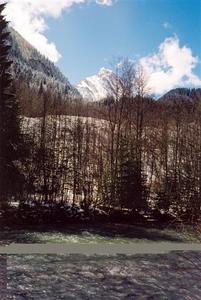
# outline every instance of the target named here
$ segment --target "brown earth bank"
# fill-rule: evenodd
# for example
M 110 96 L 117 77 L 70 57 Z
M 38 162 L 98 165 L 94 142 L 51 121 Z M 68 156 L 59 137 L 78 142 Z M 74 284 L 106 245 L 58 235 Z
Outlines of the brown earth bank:
M 77 204 L 61 203 L 46 204 L 36 203 L 27 204 L 23 203 L 16 206 L 8 206 L 0 208 L 0 225 L 6 225 L 10 226 L 15 225 L 47 225 L 72 224 L 76 223 L 80 224 L 107 223 L 138 224 L 140 225 L 161 227 L 166 226 L 179 226 L 183 224 L 188 225 L 198 225 L 200 221 L 199 217 L 196 221 L 192 220 L 185 214 L 178 216 L 174 216 L 168 213 L 163 213 L 157 209 L 150 209 L 143 211 L 119 208 L 95 207 L 89 207 L 88 209 L 84 209 Z

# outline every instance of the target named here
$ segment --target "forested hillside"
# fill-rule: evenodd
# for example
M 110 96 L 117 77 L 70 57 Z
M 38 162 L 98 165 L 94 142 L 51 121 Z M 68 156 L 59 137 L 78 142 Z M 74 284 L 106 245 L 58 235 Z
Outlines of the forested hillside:
M 68 80 L 53 63 L 42 55 L 33 47 L 17 32 L 13 28 L 9 27 L 10 34 L 9 39 L 9 43 L 11 46 L 9 53 L 9 56 L 12 61 L 11 71 L 15 79 L 15 82 L 17 87 L 17 91 L 19 91 L 19 97 L 21 101 L 21 105 L 25 113 L 29 114 L 36 113 L 38 104 L 40 105 L 37 101 L 37 94 L 40 89 L 41 84 L 55 97 L 61 96 L 64 100 L 64 101 L 80 99 L 81 97 L 77 89 L 72 86 Z M 32 93 L 31 97 L 27 96 Z
M 18 187 L 8 198 L 9 204 L 15 199 L 19 204 L 21 208 L 30 207 L 38 207 L 40 212 L 50 208 L 56 207 L 57 211 L 65 210 L 63 218 L 68 218 L 69 205 L 79 207 L 88 218 L 91 210 L 101 210 L 110 217 L 117 210 L 120 215 L 125 214 L 133 222 L 150 213 L 159 219 L 176 218 L 190 222 L 195 222 L 199 219 L 201 207 L 201 97 L 200 90 L 177 89 L 170 92 L 157 101 L 148 97 L 147 84 L 142 70 L 137 68 L 134 63 L 126 59 L 119 67 L 118 76 L 112 76 L 112 82 L 107 80 L 108 96 L 103 101 L 92 103 L 74 98 L 68 93 L 67 89 L 79 96 L 76 91 L 53 64 L 40 55 L 37 51 L 23 40 L 15 31 L 11 30 L 11 37 L 12 47 L 8 57 L 14 61 L 10 70 L 15 76 L 12 87 L 15 87 L 15 92 L 20 105 L 21 123 L 21 132 L 23 139 L 22 156 L 14 160 L 20 176 L 15 180 Z
M 170 214 L 191 221 L 197 220 L 200 214 L 201 184 L 201 123 L 200 119 L 201 107 L 200 98 L 190 103 L 182 102 L 163 103 L 138 96 L 134 98 L 123 98 L 119 101 L 97 107 L 98 118 L 75 117 L 57 114 L 51 115 L 44 114 L 41 118 L 24 119 L 24 129 L 32 139 L 31 156 L 25 171 L 26 183 L 24 198 L 26 202 L 34 199 L 40 202 L 46 201 L 51 203 L 62 202 L 73 202 L 81 205 L 87 210 L 92 206 L 107 209 L 111 208 L 128 209 L 134 212 L 145 211 L 153 208 L 163 213 Z M 78 114 L 83 115 L 81 106 Z

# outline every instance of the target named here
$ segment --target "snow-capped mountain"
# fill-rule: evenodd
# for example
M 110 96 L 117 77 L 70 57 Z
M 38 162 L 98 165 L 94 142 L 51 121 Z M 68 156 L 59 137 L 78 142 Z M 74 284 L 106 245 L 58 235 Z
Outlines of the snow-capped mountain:
M 114 89 L 116 81 L 116 76 L 114 72 L 112 70 L 104 68 L 101 68 L 97 75 L 95 75 L 88 77 L 80 82 L 76 87 L 76 88 L 84 99 L 88 101 L 100 101 L 100 100 L 112 95 L 114 93 Z
M 74 98 L 81 97 L 79 93 L 76 88 L 72 86 L 68 80 L 52 62 L 48 59 L 42 55 L 32 46 L 16 31 L 13 28 L 9 27 L 10 35 L 10 42 L 11 46 L 10 55 L 11 59 L 13 62 L 12 67 L 12 71 L 16 79 L 22 80 L 28 83 L 30 87 L 34 87 L 39 88 L 42 81 L 46 86 L 47 88 L 53 92 L 64 94 L 67 94 Z

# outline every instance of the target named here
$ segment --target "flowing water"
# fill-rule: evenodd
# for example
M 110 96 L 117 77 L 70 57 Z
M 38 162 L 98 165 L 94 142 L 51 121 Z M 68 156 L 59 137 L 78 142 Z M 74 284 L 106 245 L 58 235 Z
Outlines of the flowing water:
M 29 254 L 21 255 L 17 254 L 7 255 L 7 285 L 8 299 L 23 300 L 33 299 L 38 300 L 70 299 L 81 300 L 117 299 L 178 300 L 201 300 L 201 251 L 175 251 L 162 254 L 149 252 L 152 246 L 160 248 L 162 242 L 171 245 L 186 245 L 196 241 L 199 246 L 199 237 L 191 232 L 177 232 L 167 229 L 161 230 L 154 228 L 147 228 L 115 224 L 117 225 L 109 225 L 88 227 L 84 226 L 68 226 L 68 228 L 50 229 L 39 228 L 32 229 L 14 229 L 5 228 L 0 233 L 1 244 L 5 246 L 12 243 L 28 244 L 32 243 L 62 245 L 68 244 L 81 245 L 87 244 L 92 247 L 96 245 L 103 248 L 107 246 L 116 247 L 120 245 L 125 248 L 132 244 L 143 245 L 145 242 L 148 248 L 147 254 L 138 253 L 134 255 L 116 254 L 105 255 L 61 254 Z
M 193 230 L 177 231 L 166 228 L 162 229 L 129 225 L 115 224 L 85 226 L 76 224 L 63 227 L 52 228 L 50 227 L 35 227 L 27 229 L 28 228 L 18 228 L 14 229 L 5 227 L 0 230 L 0 244 L 19 243 L 94 243 L 101 244 L 105 243 L 110 244 L 122 244 L 133 242 L 137 243 L 140 242 L 159 242 L 163 241 L 172 242 L 200 242 L 200 235 L 193 233 Z
M 22 300 L 35 299 L 54 300 L 67 299 L 84 300 L 91 299 L 95 300 L 108 299 L 123 299 L 172 300 L 201 300 L 201 252 L 176 252 L 165 255 L 143 255 L 127 256 L 123 255 L 109 256 L 56 255 L 14 255 L 8 257 L 8 291 L 9 299 Z

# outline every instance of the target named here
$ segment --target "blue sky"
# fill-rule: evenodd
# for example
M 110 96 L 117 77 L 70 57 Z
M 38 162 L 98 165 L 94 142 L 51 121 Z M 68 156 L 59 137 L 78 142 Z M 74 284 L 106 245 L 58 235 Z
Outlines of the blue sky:
M 48 39 L 54 41 L 58 49 L 62 56 L 58 64 L 61 69 L 69 78 L 74 83 L 88 76 L 96 73 L 103 66 L 108 67 L 113 60 L 119 56 L 127 56 L 133 58 L 137 56 L 145 56 L 157 51 L 159 45 L 163 42 L 166 37 L 177 35 L 181 45 L 186 45 L 192 49 L 193 55 L 198 56 L 201 60 L 201 35 L 200 0 L 119 0 L 111 6 L 99 6 L 95 4 L 87 5 L 78 5 L 71 8 L 70 11 L 65 12 L 59 20 L 55 20 L 49 19 L 47 22 L 50 28 L 47 32 Z M 197 65 L 197 72 L 201 77 L 201 65 Z M 166 22 L 168 24 L 167 28 L 163 27 Z
M 43 0 L 43 2 L 36 0 L 9 0 L 10 11 L 8 7 L 8 14 L 13 25 L 20 33 L 42 52 L 53 59 L 70 81 L 75 84 L 86 77 L 97 73 L 101 67 L 110 67 L 111 62 L 119 56 L 139 59 L 145 57 L 144 64 L 148 71 L 154 72 L 158 71 L 158 62 L 153 65 L 153 61 L 156 57 L 160 63 L 160 71 L 164 71 L 165 64 L 167 53 L 171 47 L 175 46 L 175 61 L 181 57 L 179 50 L 183 55 L 183 61 L 189 61 L 189 64 L 180 76 L 174 77 L 170 80 L 165 77 L 166 85 L 171 85 L 176 79 L 178 83 L 189 85 L 192 81 L 195 85 L 200 85 L 201 73 L 201 0 L 79 0 Z M 20 23 L 20 9 L 25 13 L 29 14 L 29 19 L 27 16 L 27 28 L 25 23 Z M 174 66 L 173 75 L 177 73 L 176 67 L 183 65 L 182 59 L 178 65 L 173 62 Z M 11 9 L 18 8 L 18 14 L 11 13 Z M 23 5 L 26 1 L 29 3 L 29 9 Z M 168 66 L 172 68 L 172 62 Z M 158 50 L 161 45 L 162 50 Z M 189 76 L 188 80 L 184 79 Z M 157 78 L 158 74 L 153 80 Z

